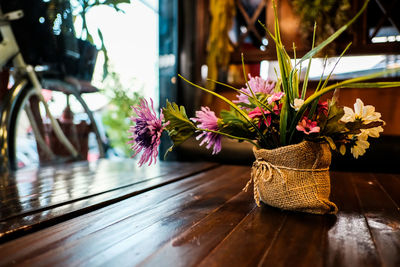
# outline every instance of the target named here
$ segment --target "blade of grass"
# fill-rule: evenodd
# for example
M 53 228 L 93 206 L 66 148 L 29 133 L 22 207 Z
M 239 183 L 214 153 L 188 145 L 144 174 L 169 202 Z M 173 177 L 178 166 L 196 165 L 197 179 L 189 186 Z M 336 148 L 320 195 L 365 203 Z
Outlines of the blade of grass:
M 305 77 L 303 83 L 302 91 L 301 95 L 301 99 L 305 99 L 305 97 L 307 89 L 309 75 L 312 59 L 311 57 L 309 60 L 307 69 Z M 314 49 L 315 42 L 316 28 L 316 23 L 314 23 L 313 38 L 312 45 L 312 49 Z
M 311 106 L 310 111 L 307 118 L 312 119 L 315 112 L 316 111 L 319 100 L 319 98 L 315 99 Z M 315 92 L 319 91 L 319 89 L 321 85 L 325 71 L 327 63 L 328 56 L 326 56 L 324 60 L 323 68 L 319 82 L 315 91 Z M 292 127 L 294 125 L 291 125 L 291 129 Z
M 292 85 L 290 79 L 288 82 L 288 74 L 291 67 L 290 58 L 283 47 L 281 40 L 280 33 L 278 16 L 276 4 L 275 0 L 273 0 L 273 6 L 275 18 L 274 22 L 275 34 L 275 38 L 273 38 L 276 44 L 277 56 L 280 68 L 281 73 L 282 83 L 285 94 L 282 101 L 282 107 L 280 117 L 280 142 L 282 146 L 286 145 L 286 136 L 288 120 L 289 106 L 291 101 L 293 97 L 291 87 L 292 89 Z
M 366 83 L 354 83 L 346 85 L 343 85 L 339 88 L 387 88 L 400 87 L 400 82 L 370 82 Z
M 293 88 L 295 89 L 294 92 L 294 98 L 299 98 L 299 76 L 297 74 L 297 70 L 296 68 L 292 69 L 295 71 L 295 76 Z M 296 47 L 294 42 L 293 41 L 293 45 L 294 61 L 295 61 L 294 65 L 296 66 L 296 60 L 297 62 L 296 53 Z
M 283 97 L 282 106 L 280 117 L 280 144 L 283 146 L 287 145 L 286 144 L 286 137 L 288 113 L 288 109 L 287 105 L 288 101 L 287 100 L 288 96 L 284 95 L 286 96 Z
M 343 56 L 350 47 L 352 44 L 352 42 L 350 42 L 343 51 L 339 57 L 331 71 L 325 80 L 323 85 L 322 85 L 321 89 L 325 88 L 331 76 L 337 65 L 342 58 Z

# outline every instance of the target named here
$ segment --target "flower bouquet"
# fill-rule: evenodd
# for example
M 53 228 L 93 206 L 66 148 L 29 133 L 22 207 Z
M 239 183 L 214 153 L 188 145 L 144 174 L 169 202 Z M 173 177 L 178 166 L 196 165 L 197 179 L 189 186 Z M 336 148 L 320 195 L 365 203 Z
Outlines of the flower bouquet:
M 331 158 L 331 150 L 337 151 L 343 155 L 349 151 L 356 158 L 364 154 L 369 145 L 368 137 L 378 138 L 383 129 L 384 122 L 373 106 L 366 105 L 358 98 L 353 108 L 339 106 L 336 95 L 327 101 L 321 101 L 320 96 L 340 88 L 376 88 L 400 86 L 400 82 L 363 82 L 385 74 L 400 71 L 393 69 L 328 85 L 332 72 L 324 80 L 322 75 L 317 87 L 313 93 L 306 97 L 309 72 L 312 57 L 336 38 L 353 23 L 366 7 L 367 1 L 354 18 L 326 40 L 311 50 L 301 59 L 294 58 L 294 65 L 282 44 L 280 35 L 275 3 L 273 3 L 275 12 L 275 34 L 269 33 L 275 43 L 280 72 L 277 81 L 248 76 L 244 73 L 246 84 L 244 88 L 238 89 L 217 81 L 212 81 L 238 92 L 237 99 L 232 101 L 210 90 L 195 84 L 180 76 L 186 82 L 221 99 L 230 105 L 230 110 L 222 110 L 219 117 L 208 107 L 202 107 L 193 118 L 188 118 L 184 107 L 167 101 L 158 118 L 153 106 L 143 99 L 139 105 L 132 108 L 136 115 L 130 118 L 134 124 L 130 129 L 132 149 L 137 150 L 135 155 L 143 151 L 138 165 L 155 162 L 158 155 L 158 148 L 162 132 L 167 131 L 173 143 L 171 150 L 192 136 L 197 134 L 197 139 L 215 154 L 221 151 L 221 140 L 223 136 L 243 142 L 249 142 L 254 146 L 253 150 L 256 160 L 253 165 L 250 180 L 243 190 L 247 190 L 250 184 L 254 182 L 254 198 L 258 206 L 261 202 L 283 209 L 321 214 L 338 212 L 336 205 L 329 201 L 330 188 L 329 169 Z M 308 65 L 302 86 L 300 87 L 300 72 L 307 59 Z M 340 56 L 339 61 L 350 45 L 350 43 Z

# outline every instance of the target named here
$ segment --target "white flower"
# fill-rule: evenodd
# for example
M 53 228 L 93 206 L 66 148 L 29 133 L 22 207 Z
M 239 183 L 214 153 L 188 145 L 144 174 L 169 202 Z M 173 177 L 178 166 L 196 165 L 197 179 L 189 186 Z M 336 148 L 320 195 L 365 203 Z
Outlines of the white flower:
M 379 112 L 375 112 L 375 107 L 371 105 L 364 106 L 364 104 L 361 100 L 357 98 L 356 102 L 354 105 L 354 112 L 351 108 L 347 107 L 344 107 L 344 111 L 345 113 L 341 120 L 342 121 L 346 123 L 349 122 L 353 122 L 357 120 L 360 120 L 365 124 L 376 121 L 380 121 L 381 114 Z
M 304 103 L 304 100 L 303 99 L 295 98 L 293 102 L 293 105 L 290 105 L 297 111 L 298 111 Z
M 380 132 L 383 132 L 383 128 L 380 126 L 376 127 L 367 129 L 361 129 L 361 132 L 365 133 L 369 136 L 371 137 L 378 138 L 380 134 Z
M 369 135 L 364 132 L 363 132 L 357 136 L 357 141 L 356 141 L 354 146 L 351 148 L 351 152 L 356 159 L 364 154 L 365 154 L 367 147 L 368 149 L 370 145 L 368 141 L 367 142 L 368 136 Z

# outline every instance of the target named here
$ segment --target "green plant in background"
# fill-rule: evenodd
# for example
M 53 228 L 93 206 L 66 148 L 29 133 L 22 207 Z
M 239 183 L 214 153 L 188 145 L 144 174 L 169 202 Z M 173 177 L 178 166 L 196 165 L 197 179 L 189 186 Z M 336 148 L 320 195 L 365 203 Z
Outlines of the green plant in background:
M 74 12 L 78 12 L 74 16 L 74 21 L 78 17 L 82 18 L 81 38 L 90 42 L 93 44 L 94 42 L 93 37 L 88 28 L 86 16 L 90 9 L 100 6 L 108 6 L 114 9 L 118 12 L 125 12 L 118 6 L 125 3 L 129 4 L 131 0 L 75 0 L 70 2 Z M 97 33 L 100 39 L 101 43 L 100 51 L 102 51 L 104 55 L 103 76 L 104 80 L 109 73 L 108 65 L 109 61 L 108 53 L 104 43 L 103 35 L 100 29 L 101 28 L 97 28 Z
M 305 40 L 310 40 L 311 42 L 313 29 L 315 22 L 318 26 L 316 29 L 316 38 L 315 43 L 318 45 L 330 36 L 350 19 L 351 15 L 351 0 L 293 0 L 292 3 L 295 13 L 301 18 L 301 32 Z M 335 45 L 333 42 L 325 52 L 329 54 L 335 54 Z
M 110 101 L 106 111 L 104 111 L 102 115 L 102 120 L 104 125 L 112 147 L 122 150 L 126 156 L 132 156 L 132 151 L 127 145 L 128 139 L 128 132 L 130 121 L 128 118 L 132 113 L 131 106 L 139 104 L 140 93 L 134 92 L 132 88 L 136 88 L 131 84 L 127 85 L 121 82 L 119 76 L 116 72 L 110 71 L 109 75 L 104 81 L 104 88 L 102 92 Z

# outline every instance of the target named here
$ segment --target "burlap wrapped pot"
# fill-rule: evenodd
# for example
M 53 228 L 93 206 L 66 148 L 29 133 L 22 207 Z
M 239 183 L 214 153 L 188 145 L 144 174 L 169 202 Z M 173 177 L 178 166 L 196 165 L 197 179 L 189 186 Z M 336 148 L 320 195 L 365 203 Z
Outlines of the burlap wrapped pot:
M 329 201 L 330 187 L 329 167 L 331 162 L 331 152 L 328 144 L 304 141 L 298 144 L 286 146 L 270 150 L 253 148 L 253 150 L 256 160 L 253 165 L 251 179 L 245 188 L 246 192 L 252 180 L 254 183 L 254 198 L 258 206 L 261 201 L 271 206 L 286 210 L 290 210 L 318 214 L 336 214 L 337 208 L 333 202 Z

